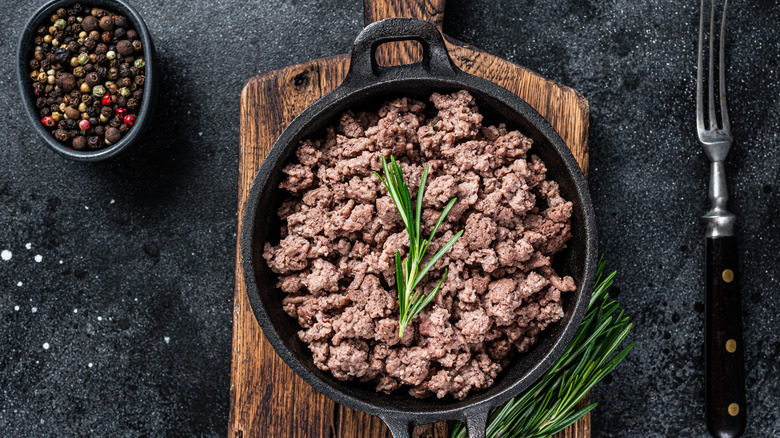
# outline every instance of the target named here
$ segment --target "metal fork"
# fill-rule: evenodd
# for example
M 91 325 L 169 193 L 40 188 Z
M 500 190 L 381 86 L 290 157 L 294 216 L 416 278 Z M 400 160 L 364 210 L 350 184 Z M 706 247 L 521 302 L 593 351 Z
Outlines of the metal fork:
M 738 437 L 744 430 L 746 420 L 740 290 L 738 286 L 738 275 L 737 242 L 734 233 L 736 218 L 727 208 L 728 195 L 724 163 L 733 141 L 727 112 L 725 72 L 725 31 L 727 0 L 724 0 L 719 39 L 718 96 L 714 91 L 714 74 L 715 0 L 712 0 L 710 11 L 709 54 L 708 78 L 706 95 L 707 105 L 705 109 L 705 98 L 703 64 L 705 32 L 705 0 L 701 0 L 700 17 L 697 86 L 697 127 L 698 137 L 710 162 L 709 197 L 713 205 L 704 217 L 706 224 L 705 261 L 705 396 L 707 427 L 714 437 Z M 720 106 L 720 120 L 716 113 L 716 96 Z M 705 124 L 705 112 L 708 116 Z

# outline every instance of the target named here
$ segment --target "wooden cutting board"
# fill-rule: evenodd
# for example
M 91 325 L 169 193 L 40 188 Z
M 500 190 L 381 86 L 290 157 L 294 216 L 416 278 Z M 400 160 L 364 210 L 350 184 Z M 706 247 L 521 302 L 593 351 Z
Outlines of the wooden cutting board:
M 229 438 L 267 437 L 336 438 L 390 438 L 389 432 L 380 419 L 341 406 L 317 392 L 301 379 L 279 358 L 263 335 L 252 311 L 245 289 L 241 259 L 240 242 L 237 241 L 230 396 L 231 406 L 228 431 Z M 241 233 L 245 203 L 253 180 L 262 161 L 276 139 L 291 120 L 305 108 L 340 84 L 348 71 L 349 55 L 338 55 L 291 66 L 251 78 L 244 87 L 241 97 L 238 202 L 238 237 Z M 523 98 L 551 123 L 571 150 L 585 173 L 588 167 L 588 126 L 589 110 L 587 102 L 579 93 L 517 65 L 445 36 L 450 55 L 461 70 L 492 81 Z M 441 29 L 445 0 L 364 0 L 364 15 L 366 24 L 388 17 L 413 17 L 426 19 L 434 23 Z M 420 60 L 414 43 L 391 43 L 381 46 L 377 55 L 382 65 L 395 65 Z M 590 438 L 590 419 L 588 415 L 558 436 L 572 438 Z M 415 435 L 441 438 L 449 436 L 449 425 L 445 423 L 417 427 Z

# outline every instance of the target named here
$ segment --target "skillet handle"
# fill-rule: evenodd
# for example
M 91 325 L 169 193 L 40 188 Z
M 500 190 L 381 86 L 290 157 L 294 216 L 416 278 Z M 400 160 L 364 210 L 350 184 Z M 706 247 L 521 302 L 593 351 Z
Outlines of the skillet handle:
M 345 86 L 351 83 L 356 85 L 366 82 L 379 82 L 383 79 L 392 77 L 395 72 L 408 69 L 414 69 L 432 76 L 455 76 L 458 70 L 450 58 L 446 46 L 442 37 L 435 25 L 427 21 L 413 18 L 387 18 L 369 25 L 364 28 L 358 36 L 353 45 L 349 71 L 344 81 Z M 408 65 L 392 67 L 380 67 L 376 59 L 376 49 L 383 43 L 408 40 L 417 41 L 422 47 L 422 62 Z
M 390 430 L 392 438 L 411 438 L 414 426 L 413 423 L 408 420 L 391 417 L 380 417 L 386 424 Z
M 486 438 L 486 430 L 488 418 L 491 408 L 482 406 L 470 410 L 465 412 L 464 419 L 468 433 L 468 438 Z

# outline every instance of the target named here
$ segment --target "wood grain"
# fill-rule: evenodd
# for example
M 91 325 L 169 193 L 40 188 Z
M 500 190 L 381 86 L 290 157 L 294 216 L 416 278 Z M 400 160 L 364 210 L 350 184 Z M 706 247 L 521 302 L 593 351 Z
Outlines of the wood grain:
M 231 404 L 228 432 L 229 438 L 268 437 L 285 437 L 390 438 L 389 432 L 380 419 L 338 405 L 317 392 L 291 371 L 275 353 L 255 320 L 245 289 L 239 244 L 237 242 L 234 301 L 233 337 L 230 396 Z M 240 236 L 245 203 L 254 177 L 264 157 L 284 128 L 298 113 L 341 83 L 348 69 L 349 59 L 347 55 L 338 55 L 291 66 L 255 77 L 248 81 L 241 94 L 239 179 L 238 190 L 238 236 Z M 526 100 L 549 121 L 572 151 L 583 171 L 588 172 L 588 104 L 579 93 L 526 69 L 445 36 L 448 48 L 455 63 L 466 72 L 491 80 Z M 429 19 L 441 27 L 445 0 L 408 1 L 394 0 L 366 1 L 364 6 L 366 23 L 387 17 L 407 16 Z M 413 45 L 400 43 L 381 47 L 376 53 L 383 65 L 394 65 L 415 61 L 416 52 Z M 590 438 L 590 418 L 589 414 L 558 436 L 569 438 Z M 449 435 L 448 423 L 416 427 L 415 436 L 443 438 Z

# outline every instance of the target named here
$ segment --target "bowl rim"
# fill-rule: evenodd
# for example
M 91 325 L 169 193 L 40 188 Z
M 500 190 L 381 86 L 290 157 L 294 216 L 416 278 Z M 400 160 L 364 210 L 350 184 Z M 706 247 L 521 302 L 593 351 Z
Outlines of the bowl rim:
M 101 161 L 117 155 L 137 142 L 149 127 L 157 93 L 155 50 L 151 35 L 141 15 L 129 4 L 123 0 L 92 0 L 85 2 L 74 0 L 51 0 L 38 8 L 28 19 L 20 35 L 17 46 L 17 81 L 21 98 L 27 115 L 35 131 L 49 147 L 60 155 L 75 161 Z M 34 47 L 33 39 L 39 25 L 52 13 L 61 7 L 67 7 L 76 3 L 85 3 L 123 14 L 130 20 L 142 43 L 145 63 L 144 71 L 145 79 L 143 98 L 134 126 L 115 144 L 95 150 L 77 151 L 56 140 L 50 132 L 42 126 L 31 90 L 29 59 Z
M 508 400 L 537 380 L 560 356 L 574 335 L 585 314 L 594 283 L 597 260 L 597 236 L 594 213 L 585 177 L 570 150 L 549 123 L 527 103 L 517 96 L 494 83 L 458 70 L 452 77 L 414 77 L 412 68 L 403 65 L 392 70 L 402 76 L 368 84 L 360 84 L 347 78 L 344 83 L 305 109 L 284 130 L 266 156 L 256 175 L 245 205 L 241 236 L 241 258 L 246 290 L 255 315 L 265 335 L 277 353 L 295 372 L 316 389 L 331 399 L 355 409 L 378 416 L 388 423 L 404 417 L 419 424 L 450 419 L 465 419 L 473 415 L 480 415 Z M 435 81 L 442 85 L 475 87 L 514 110 L 536 128 L 550 143 L 574 180 L 577 196 L 582 203 L 585 242 L 582 280 L 578 287 L 577 298 L 572 315 L 548 351 L 537 364 L 498 393 L 482 397 L 478 394 L 468 396 L 462 401 L 444 404 L 440 408 L 421 411 L 399 407 L 392 409 L 367 402 L 330 385 L 301 363 L 296 355 L 288 349 L 264 305 L 260 296 L 255 275 L 252 243 L 254 239 L 256 218 L 261 214 L 273 214 L 259 206 L 259 199 L 269 179 L 273 164 L 282 158 L 281 154 L 297 133 L 319 117 L 326 117 L 328 109 L 349 95 L 362 95 L 362 100 L 377 88 L 392 82 L 417 80 Z

